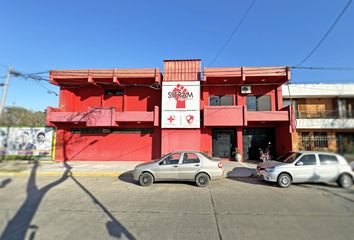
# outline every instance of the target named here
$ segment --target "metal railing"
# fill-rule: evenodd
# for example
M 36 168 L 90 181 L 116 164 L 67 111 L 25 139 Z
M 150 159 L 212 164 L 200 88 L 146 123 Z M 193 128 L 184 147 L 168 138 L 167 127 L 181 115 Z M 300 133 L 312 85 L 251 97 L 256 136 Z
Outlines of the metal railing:
M 299 119 L 307 119 L 326 118 L 337 118 L 339 117 L 339 113 L 338 110 L 325 110 L 321 111 L 307 110 L 299 110 L 297 111 L 296 112 L 296 118 Z
M 299 137 L 298 142 L 298 146 L 299 150 L 314 151 L 328 150 L 329 146 L 330 141 L 337 141 L 336 137 L 318 136 L 311 136 L 307 137 Z
M 299 110 L 295 111 L 296 117 L 298 119 L 316 119 L 337 118 L 354 118 L 354 110 L 352 111 L 345 111 L 341 113 L 340 113 L 338 109 L 334 109 L 336 110 L 324 110 L 320 111 L 310 110 Z

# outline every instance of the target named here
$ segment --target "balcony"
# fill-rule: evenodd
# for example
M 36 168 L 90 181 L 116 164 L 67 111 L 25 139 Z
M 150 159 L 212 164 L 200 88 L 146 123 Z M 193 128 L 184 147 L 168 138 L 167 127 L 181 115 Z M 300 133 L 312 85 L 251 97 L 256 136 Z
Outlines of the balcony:
M 286 121 L 290 121 L 290 110 L 287 108 L 281 110 L 283 111 L 263 111 L 253 112 L 247 111 L 246 106 L 204 106 L 204 126 L 247 126 L 248 122 L 263 122 L 267 121 L 268 122 L 281 121 L 285 122 Z
M 289 121 L 289 112 L 287 111 L 255 111 L 251 112 L 247 112 L 247 121 L 257 122 L 270 121 Z
M 159 107 L 155 105 L 154 111 L 148 111 L 116 112 L 114 107 L 90 107 L 87 112 L 63 112 L 58 109 L 48 107 L 46 117 L 46 122 L 47 126 L 54 126 L 61 123 L 73 123 L 71 124 L 85 123 L 87 127 L 110 127 L 114 126 L 118 127 L 120 123 L 131 123 L 135 122 L 140 123 L 152 123 L 155 127 L 159 126 Z
M 333 109 L 335 110 L 321 110 L 323 111 L 306 110 L 296 111 L 296 118 L 299 119 L 328 119 L 347 118 L 354 118 L 354 111 L 340 111 L 337 109 Z
M 244 126 L 246 122 L 245 115 L 245 106 L 205 106 L 204 109 L 204 126 Z
M 296 114 L 296 127 L 299 129 L 349 129 L 354 128 L 354 111 L 340 111 L 337 109 L 333 110 L 313 111 L 297 111 Z

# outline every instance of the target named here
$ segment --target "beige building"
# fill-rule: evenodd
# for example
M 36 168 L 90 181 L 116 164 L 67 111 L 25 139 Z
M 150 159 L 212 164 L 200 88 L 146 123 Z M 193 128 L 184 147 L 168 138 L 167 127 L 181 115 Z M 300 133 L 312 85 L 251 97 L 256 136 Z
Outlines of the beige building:
M 283 85 L 283 105 L 288 105 L 292 102 L 295 110 L 296 118 L 296 133 L 293 134 L 293 150 L 320 150 L 338 152 L 344 155 L 349 159 L 354 159 L 354 84 L 292 84 L 288 87 Z

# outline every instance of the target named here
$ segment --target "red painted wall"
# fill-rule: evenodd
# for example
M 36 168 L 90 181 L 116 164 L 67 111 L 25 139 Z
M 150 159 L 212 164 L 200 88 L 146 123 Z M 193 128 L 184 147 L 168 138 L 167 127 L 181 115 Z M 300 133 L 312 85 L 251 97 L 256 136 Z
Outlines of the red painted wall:
M 161 155 L 160 150 L 160 130 L 156 127 L 153 133 L 149 134 L 128 133 L 122 134 L 111 134 L 93 135 L 73 134 L 68 130 L 58 130 L 56 136 L 56 154 L 55 159 L 58 161 L 81 160 L 93 161 L 97 160 L 108 161 L 114 161 L 118 160 L 125 161 L 148 161 L 152 159 L 157 158 Z
M 154 106 L 161 106 L 161 91 L 155 90 L 151 88 L 145 87 L 126 87 L 124 90 L 124 96 L 111 96 L 109 97 L 104 95 L 104 90 L 101 88 L 92 86 L 90 87 L 84 87 L 69 89 L 61 89 L 59 98 L 60 102 L 59 107 L 62 111 L 73 112 L 86 112 L 90 106 L 96 106 L 115 107 L 117 111 L 154 111 Z
M 286 153 L 287 152 L 292 150 L 292 139 L 291 134 L 289 130 L 289 126 L 281 126 L 275 128 L 276 150 L 277 157 L 278 156 L 280 156 Z

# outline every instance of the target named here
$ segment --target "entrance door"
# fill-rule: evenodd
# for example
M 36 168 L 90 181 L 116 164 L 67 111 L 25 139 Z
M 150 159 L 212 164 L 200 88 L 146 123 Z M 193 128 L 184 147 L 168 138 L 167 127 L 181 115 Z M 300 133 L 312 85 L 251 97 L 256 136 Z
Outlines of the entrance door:
M 212 145 L 213 155 L 214 157 L 229 158 L 232 156 L 233 149 L 235 148 L 235 129 L 223 129 L 219 128 L 221 129 L 213 129 L 212 132 Z
M 275 139 L 274 128 L 247 128 L 243 129 L 243 159 L 248 160 L 259 160 L 260 158 L 260 148 L 264 150 L 266 149 L 269 143 L 271 143 L 271 150 L 270 152 L 273 159 L 274 159 L 275 155 Z

